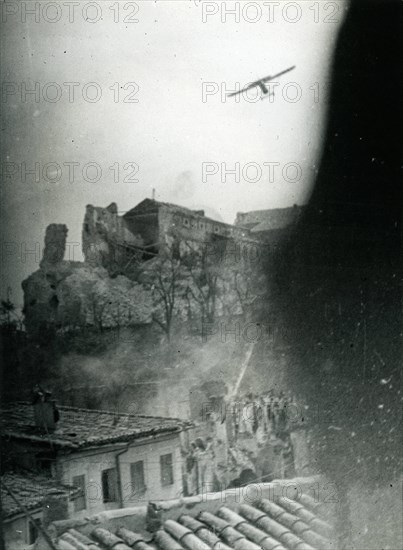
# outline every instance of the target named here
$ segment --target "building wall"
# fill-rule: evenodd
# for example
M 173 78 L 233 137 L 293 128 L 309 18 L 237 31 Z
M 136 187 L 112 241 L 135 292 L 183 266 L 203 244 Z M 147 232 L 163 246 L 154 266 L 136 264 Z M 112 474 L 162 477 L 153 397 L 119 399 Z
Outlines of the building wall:
M 118 457 L 120 467 L 123 499 L 123 507 L 131 507 L 143 504 L 154 499 L 169 499 L 176 498 L 181 495 L 183 486 L 182 477 L 182 463 L 179 434 L 175 434 L 143 443 L 137 441 Z M 77 453 L 58 458 L 58 470 L 64 483 L 72 484 L 75 476 L 84 475 L 86 490 L 86 509 L 81 511 L 75 511 L 74 502 L 70 503 L 69 516 L 74 517 L 82 517 L 108 510 L 122 507 L 120 502 L 104 503 L 102 491 L 102 471 L 111 468 L 116 468 L 116 456 L 127 448 L 121 445 L 117 447 L 110 447 L 104 451 L 98 450 Z M 140 460 L 144 461 L 144 469 L 146 490 L 141 496 L 133 495 L 130 473 L 130 465 Z M 173 484 L 165 487 L 161 486 L 160 465 L 160 456 L 172 452 L 173 472 Z
M 3 521 L 3 533 L 5 545 L 5 548 L 11 550 L 15 548 L 20 548 L 31 544 L 35 541 L 30 539 L 30 520 L 23 515 L 18 515 L 11 519 Z M 31 514 L 35 520 L 42 520 L 42 511 L 32 511 Z
M 100 265 L 108 269 L 113 262 L 122 263 L 120 256 L 124 252 L 115 246 L 145 246 L 156 245 L 164 243 L 170 244 L 169 237 L 174 237 L 183 242 L 202 243 L 211 242 L 211 238 L 233 239 L 237 241 L 257 241 L 256 237 L 252 236 L 248 230 L 243 227 L 237 227 L 205 217 L 202 211 L 196 212 L 178 207 L 165 205 L 160 203 L 148 204 L 135 208 L 124 216 L 119 216 L 116 204 L 112 204 L 106 208 L 87 206 L 83 227 L 83 251 L 87 262 L 93 265 Z
M 177 210 L 163 205 L 159 210 L 159 221 L 160 239 L 163 243 L 165 235 L 169 234 L 174 235 L 180 239 L 186 241 L 209 242 L 213 235 L 220 236 L 224 238 L 242 238 L 245 231 L 243 228 L 237 228 L 219 221 L 212 220 L 201 215 L 190 212 Z
M 116 244 L 125 244 L 138 246 L 143 244 L 136 231 L 132 231 L 128 228 L 124 219 L 118 213 L 116 204 L 114 203 L 105 208 L 88 205 L 86 211 L 84 219 L 82 235 L 82 246 L 85 259 L 90 265 L 108 267 L 110 263 L 116 262 L 120 262 L 120 251 L 116 249 Z
M 124 222 L 128 232 L 129 232 L 133 235 L 140 235 L 143 241 L 145 246 L 157 244 L 159 240 L 158 223 L 158 212 L 146 212 L 142 213 L 140 212 L 135 215 L 129 216 L 124 218 Z

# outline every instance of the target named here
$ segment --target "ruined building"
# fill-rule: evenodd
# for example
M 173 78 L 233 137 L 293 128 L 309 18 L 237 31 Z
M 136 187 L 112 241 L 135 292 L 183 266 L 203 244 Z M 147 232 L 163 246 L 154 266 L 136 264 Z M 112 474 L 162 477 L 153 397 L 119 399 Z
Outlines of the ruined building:
M 106 249 L 100 238 L 99 247 L 93 247 L 85 263 L 65 259 L 68 228 L 62 224 L 52 224 L 47 227 L 45 238 L 45 246 L 40 268 L 23 281 L 25 326 L 30 333 L 40 332 L 44 327 L 65 328 L 79 328 L 90 325 L 102 330 L 111 327 L 151 323 L 151 311 L 150 293 L 138 283 L 122 275 L 112 277 L 103 264 L 107 260 Z M 97 262 L 94 252 L 100 253 Z
M 152 319 L 152 298 L 150 287 L 139 282 L 139 273 L 144 263 L 166 252 L 179 257 L 186 250 L 200 251 L 209 247 L 210 259 L 214 261 L 216 252 L 237 248 L 243 258 L 250 254 L 255 257 L 264 255 L 256 249 L 281 238 L 284 227 L 292 223 L 300 209 L 296 207 L 287 209 L 288 214 L 279 215 L 280 210 L 254 212 L 245 214 L 238 214 L 236 224 L 232 225 L 217 221 L 205 216 L 203 210 L 191 210 L 184 207 L 147 198 L 128 211 L 119 211 L 115 202 L 105 208 L 88 205 L 85 214 L 82 233 L 82 248 L 85 262 L 70 261 L 66 256 L 67 226 L 60 224 L 50 224 L 46 231 L 43 257 L 38 270 L 23 281 L 25 322 L 28 331 L 38 331 L 45 325 L 51 325 L 57 328 L 70 327 L 95 326 L 100 329 L 150 323 Z
M 191 210 L 184 207 L 147 198 L 128 211 L 119 213 L 115 202 L 106 208 L 87 206 L 83 227 L 82 240 L 85 259 L 90 265 L 105 267 L 111 275 L 119 271 L 129 275 L 136 263 L 155 257 L 166 247 L 170 249 L 187 243 L 196 249 L 211 243 L 224 243 L 224 247 L 228 242 L 245 243 L 259 243 L 259 239 L 253 236 L 249 230 L 242 227 L 237 227 L 205 217 L 203 210 Z
M 119 215 L 116 203 L 111 203 L 107 208 L 99 207 L 95 207 L 87 204 L 84 220 L 82 234 L 82 248 L 85 260 L 92 268 L 101 267 L 106 269 L 111 276 L 113 276 L 122 271 L 127 272 L 131 262 L 142 256 L 144 241 L 140 234 L 136 235 L 129 228 L 124 220 L 123 216 Z
M 203 210 L 193 210 L 172 204 L 146 199 L 124 214 L 124 219 L 131 232 L 136 235 L 140 235 L 144 240 L 144 245 L 149 246 L 166 242 L 169 237 L 175 237 L 182 241 L 187 241 L 203 243 L 216 239 L 228 239 L 248 241 L 253 241 L 249 231 L 206 217 Z

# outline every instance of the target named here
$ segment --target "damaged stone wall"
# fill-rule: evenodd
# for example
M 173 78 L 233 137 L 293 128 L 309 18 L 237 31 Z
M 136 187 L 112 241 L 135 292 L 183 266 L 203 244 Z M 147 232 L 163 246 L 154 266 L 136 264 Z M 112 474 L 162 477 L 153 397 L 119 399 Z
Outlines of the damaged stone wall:
M 217 249 L 218 243 L 243 243 L 247 246 L 255 245 L 260 246 L 258 239 L 253 237 L 247 229 L 241 227 L 237 227 L 207 218 L 202 212 L 198 212 L 188 211 L 180 207 L 176 208 L 170 205 L 166 206 L 162 204 L 159 208 L 158 213 L 159 239 L 159 243 L 165 243 L 167 236 L 174 238 L 181 242 L 187 242 L 192 243 L 195 248 L 199 249 L 203 246 L 209 246 L 214 242 Z
M 82 248 L 84 257 L 86 262 L 93 267 L 102 267 L 106 269 L 111 276 L 121 273 L 127 273 L 129 264 L 137 254 L 141 260 L 141 253 L 139 250 L 144 245 L 144 241 L 140 235 L 133 234 L 129 229 L 124 218 L 118 214 L 118 209 L 116 203 L 112 203 L 106 208 L 92 206 L 87 204 L 84 220 L 82 234 Z
M 52 224 L 46 229 L 44 254 L 39 269 L 23 281 L 25 325 L 28 332 L 34 333 L 40 331 L 42 326 L 52 326 L 57 329 L 95 326 L 100 329 L 150 323 L 151 300 L 150 292 L 141 285 L 122 275 L 111 277 L 107 269 L 95 263 L 63 260 L 66 247 L 67 229 L 65 225 Z M 116 223 L 116 231 L 122 228 Z
M 60 224 L 52 224 L 46 229 L 44 254 L 39 269 L 23 282 L 25 323 L 28 331 L 38 331 L 43 325 L 53 325 L 56 329 L 93 326 L 99 329 L 151 323 L 153 315 L 161 319 L 160 304 L 156 303 L 155 288 L 155 278 L 160 272 L 161 256 L 165 257 L 167 253 L 181 257 L 194 253 L 192 269 L 183 263 L 181 279 L 175 300 L 175 318 L 180 322 L 198 319 L 206 315 L 203 309 L 211 305 L 203 303 L 203 295 L 214 295 L 215 316 L 243 314 L 251 299 L 245 275 L 247 269 L 256 271 L 257 265 L 254 259 L 245 257 L 244 251 L 256 256 L 257 243 L 249 243 L 248 238 L 241 244 L 246 248 L 242 253 L 237 241 L 231 235 L 231 226 L 210 220 L 200 214 L 191 212 L 187 218 L 181 208 L 161 203 L 158 207 L 156 233 L 160 246 L 158 257 L 151 256 L 144 235 L 135 233 L 129 217 L 120 215 L 115 202 L 105 208 L 87 205 L 82 230 L 82 246 L 85 262 L 68 261 L 64 259 L 67 242 L 67 226 Z M 209 279 L 214 281 L 214 288 L 210 288 L 202 280 Z M 141 207 L 138 214 L 143 220 Z M 200 261 L 204 254 L 207 262 Z
M 66 249 L 66 242 L 68 230 L 66 225 L 62 224 L 50 224 L 46 230 L 43 257 L 40 265 L 45 267 L 60 262 L 64 257 Z

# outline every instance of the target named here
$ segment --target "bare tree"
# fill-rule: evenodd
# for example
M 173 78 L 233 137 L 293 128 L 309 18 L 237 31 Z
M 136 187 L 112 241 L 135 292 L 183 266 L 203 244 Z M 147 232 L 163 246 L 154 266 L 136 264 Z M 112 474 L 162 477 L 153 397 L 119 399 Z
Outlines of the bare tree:
M 192 244 L 187 243 L 188 251 L 183 259 L 188 275 L 187 293 L 197 305 L 200 312 L 202 322 L 213 322 L 216 314 L 218 302 L 222 292 L 222 269 L 219 263 L 213 261 L 208 252 L 208 248 L 203 246 L 196 249 Z
M 165 334 L 168 340 L 170 340 L 174 317 L 178 308 L 179 302 L 186 294 L 186 284 L 185 286 L 186 275 L 181 257 L 176 252 L 177 248 L 174 242 L 172 245 L 165 244 L 161 249 L 159 255 L 155 258 L 144 264 L 141 280 L 150 287 L 152 292 L 153 308 L 152 318 Z

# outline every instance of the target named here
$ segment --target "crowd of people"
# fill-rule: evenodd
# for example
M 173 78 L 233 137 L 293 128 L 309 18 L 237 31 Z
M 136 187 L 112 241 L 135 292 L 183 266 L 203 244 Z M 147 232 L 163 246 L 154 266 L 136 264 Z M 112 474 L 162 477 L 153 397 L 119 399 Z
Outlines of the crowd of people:
M 291 477 L 294 473 L 293 447 L 289 433 L 301 418 L 301 412 L 292 396 L 283 392 L 268 391 L 258 395 L 250 393 L 223 404 L 218 410 L 213 410 L 204 418 L 206 438 L 198 437 L 192 442 L 185 456 L 185 492 L 189 495 L 236 486 L 240 486 L 256 481 L 268 481 L 280 477 Z
M 272 435 L 281 439 L 286 438 L 290 431 L 303 417 L 303 413 L 293 397 L 281 391 L 277 394 L 274 390 L 270 390 L 257 395 L 250 393 L 229 404 L 230 417 L 227 421 L 227 430 L 229 427 L 235 440 L 244 437 L 255 437 L 258 444 L 262 444 Z
M 222 440 L 209 437 L 205 439 L 199 437 L 190 445 L 190 449 L 186 454 L 184 478 L 185 482 L 185 491 L 187 495 L 201 494 L 207 492 L 212 492 L 221 490 L 234 485 L 240 485 L 237 481 L 243 472 L 248 472 L 248 482 L 257 481 L 255 467 L 250 452 L 235 445 L 230 446 Z

